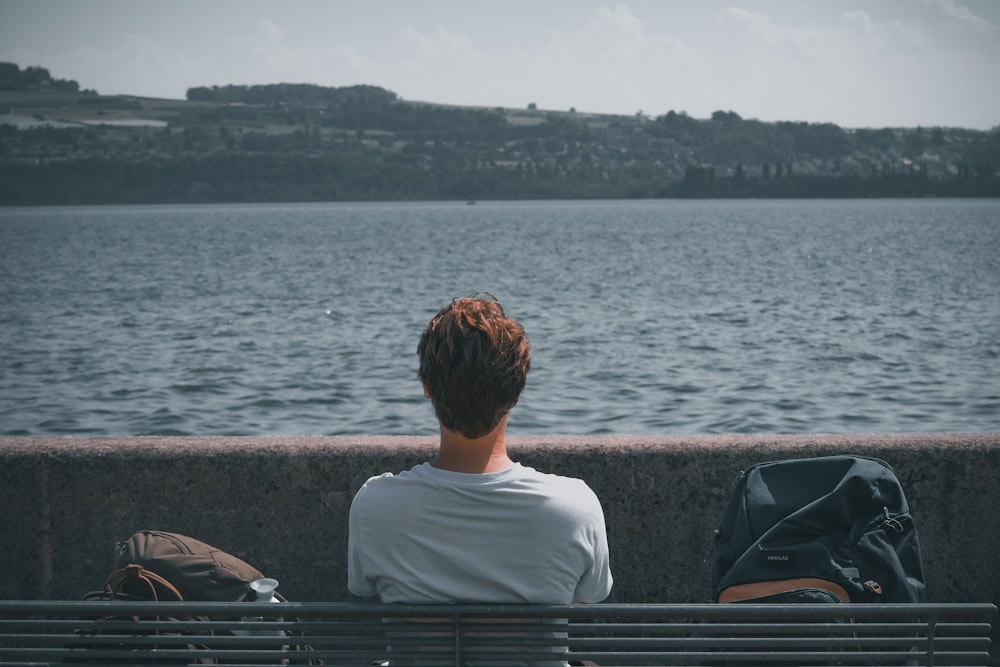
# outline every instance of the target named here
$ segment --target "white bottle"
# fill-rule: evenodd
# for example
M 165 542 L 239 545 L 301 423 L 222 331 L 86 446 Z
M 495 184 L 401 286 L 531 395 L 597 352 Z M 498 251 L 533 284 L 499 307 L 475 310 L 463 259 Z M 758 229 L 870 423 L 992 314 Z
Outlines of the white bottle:
M 280 583 L 276 580 L 271 578 L 263 578 L 255 580 L 250 583 L 250 588 L 255 592 L 256 596 L 253 603 L 280 603 L 280 600 L 273 593 Z M 234 633 L 246 636 L 250 635 L 259 636 L 269 636 L 282 637 L 286 634 L 280 630 L 260 630 L 256 631 L 238 630 Z M 244 617 L 243 621 L 262 621 L 263 617 L 257 616 L 255 617 Z
M 250 583 L 250 587 L 256 594 L 255 602 L 274 603 L 280 602 L 280 600 L 274 596 L 274 592 L 280 583 L 276 580 L 271 578 L 263 578 L 255 580 Z

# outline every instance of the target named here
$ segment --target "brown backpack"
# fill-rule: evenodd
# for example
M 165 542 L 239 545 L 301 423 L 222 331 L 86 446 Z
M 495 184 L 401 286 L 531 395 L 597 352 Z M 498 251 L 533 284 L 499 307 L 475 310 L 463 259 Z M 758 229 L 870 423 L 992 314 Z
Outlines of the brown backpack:
M 125 541 L 117 544 L 116 570 L 107 578 L 104 589 L 87 593 L 83 599 L 94 601 L 186 601 L 237 602 L 256 599 L 249 583 L 265 577 L 260 571 L 240 559 L 217 548 L 185 535 L 163 531 L 143 530 L 135 533 Z M 146 645 L 138 642 L 129 646 L 142 650 L 159 648 L 159 636 L 172 634 L 157 632 Z M 152 658 L 148 664 L 191 664 L 192 660 L 185 658 L 174 660 Z M 107 664 L 117 664 L 114 660 L 67 659 L 67 661 Z M 67 645 L 72 648 L 95 648 L 82 638 Z M 310 647 L 290 641 L 295 651 L 311 651 Z M 197 659 L 194 664 L 219 664 L 214 658 Z M 140 657 L 133 656 L 126 659 L 127 664 L 145 664 Z M 134 617 L 121 618 L 111 615 L 104 620 L 140 621 Z M 295 661 L 287 664 L 317 664 L 305 657 L 301 663 Z M 188 648 L 205 648 L 199 644 L 188 644 Z M 288 633 L 291 638 L 302 633 Z M 207 634 L 214 635 L 216 631 L 206 630 Z M 275 593 L 280 601 L 286 600 Z
M 165 531 L 143 530 L 135 533 L 124 542 L 117 545 L 117 569 L 107 579 L 101 597 L 171 601 L 204 601 L 235 602 L 253 598 L 249 583 L 266 575 L 235 556 L 191 537 Z

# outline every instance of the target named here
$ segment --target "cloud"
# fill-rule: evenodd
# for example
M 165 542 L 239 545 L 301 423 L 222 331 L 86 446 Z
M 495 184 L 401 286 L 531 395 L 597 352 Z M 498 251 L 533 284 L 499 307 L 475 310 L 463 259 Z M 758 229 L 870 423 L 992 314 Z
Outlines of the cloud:
M 575 46 L 574 55 L 579 56 L 591 53 L 596 54 L 597 58 L 602 58 L 610 54 L 619 54 L 627 57 L 640 56 L 686 57 L 692 55 L 692 51 L 681 40 L 666 34 L 648 35 L 642 20 L 626 6 L 613 7 L 601 6 L 585 19 L 580 28 L 569 37 L 569 42 Z
M 774 32 L 774 25 L 767 16 L 749 11 L 738 7 L 728 7 L 716 16 L 717 21 L 724 24 L 732 24 L 743 28 L 750 34 L 767 41 L 772 41 Z
M 572 22 L 565 22 L 557 28 L 529 39 L 505 39 L 500 47 L 489 46 L 491 40 L 441 28 L 419 30 L 410 24 L 395 31 L 388 59 L 395 65 L 380 79 L 402 95 L 405 90 L 417 91 L 417 98 L 435 101 L 462 101 L 472 104 L 517 106 L 533 102 L 544 108 L 577 108 L 583 110 L 608 110 L 609 103 L 633 104 L 624 100 L 640 98 L 650 88 L 650 71 L 658 86 L 691 69 L 696 53 L 680 40 L 668 34 L 651 34 L 637 15 L 625 6 L 601 6 Z
M 422 32 L 410 26 L 403 26 L 397 30 L 397 36 L 404 51 L 404 59 L 411 62 L 415 59 L 428 66 L 465 67 L 473 66 L 483 60 L 484 56 L 475 46 L 474 42 L 467 35 L 449 31 L 439 27 L 429 33 Z
M 752 12 L 738 7 L 730 7 L 720 12 L 716 17 L 716 21 L 724 26 L 731 26 L 741 30 L 746 35 L 761 43 L 772 45 L 789 45 L 797 47 L 805 47 L 816 42 L 816 33 L 813 29 L 775 23 L 766 15 Z
M 430 34 L 424 34 L 409 26 L 404 26 L 398 30 L 399 36 L 417 47 L 427 56 L 450 57 L 457 54 L 466 55 L 475 52 L 471 39 L 465 35 L 448 31 L 442 28 L 437 28 Z
M 109 46 L 82 46 L 48 56 L 46 62 L 51 63 L 50 68 L 58 78 L 75 78 L 82 88 L 94 89 L 103 94 L 129 94 L 162 98 L 166 89 L 170 97 L 182 98 L 194 77 L 204 77 L 211 69 L 211 63 L 200 63 L 190 56 L 167 49 L 159 42 L 138 33 L 127 33 L 119 45 Z
M 977 15 L 965 6 L 956 4 L 954 0 L 924 0 L 925 6 L 935 7 L 959 26 L 973 30 L 982 34 L 993 34 L 1000 31 L 1000 27 Z
M 612 103 L 618 112 L 632 105 L 632 112 L 641 105 L 640 99 L 653 100 L 664 97 L 662 90 L 675 89 L 680 82 L 701 66 L 697 52 L 682 40 L 664 32 L 651 32 L 644 21 L 627 6 L 600 6 L 574 25 L 551 31 L 534 54 L 522 54 L 519 68 L 530 83 L 532 94 L 540 104 L 561 92 L 562 105 L 585 110 L 607 110 Z
M 321 42 L 297 41 L 283 23 L 266 18 L 257 18 L 251 31 L 231 34 L 225 45 L 225 51 L 233 56 L 226 61 L 213 63 L 203 69 L 211 72 L 212 82 L 199 77 L 200 85 L 219 84 L 304 83 L 331 86 L 339 86 L 378 81 L 383 71 L 376 61 L 365 56 L 353 45 L 332 40 Z
M 741 79 L 751 75 L 759 80 L 754 85 L 768 84 L 783 87 L 793 81 L 807 82 L 821 79 L 832 71 L 841 71 L 853 58 L 852 53 L 864 28 L 872 25 L 870 19 L 862 12 L 852 13 L 844 17 L 842 25 L 813 23 L 789 23 L 738 7 L 730 7 L 715 15 L 717 51 L 725 54 L 726 62 L 717 61 L 714 66 L 715 71 L 724 73 L 726 67 L 741 72 Z
M 828 17 L 812 13 L 808 19 L 794 19 L 784 15 L 769 15 L 733 6 L 714 15 L 719 40 L 718 49 L 724 56 L 716 57 L 710 69 L 716 77 L 714 95 L 716 108 L 732 108 L 746 117 L 810 118 L 851 123 L 843 119 L 864 117 L 877 108 L 896 115 L 903 103 L 898 92 L 908 85 L 914 59 L 924 55 L 914 49 L 911 32 L 905 25 L 876 21 L 866 11 L 852 11 Z
M 606 77 L 612 81 L 628 78 L 631 74 L 653 67 L 668 71 L 681 66 L 695 58 L 697 54 L 681 40 L 669 34 L 649 34 L 643 22 L 626 6 L 613 7 L 601 6 L 570 31 L 552 31 L 537 59 L 563 71 L 581 72 L 588 77 Z
M 272 79 L 276 77 L 283 79 L 285 72 L 298 69 L 302 60 L 308 58 L 301 52 L 297 52 L 285 44 L 284 32 L 278 24 L 271 20 L 262 18 L 256 21 L 259 38 L 254 39 L 247 50 L 252 56 L 258 70 L 266 74 L 265 78 Z
M 871 18 L 865 11 L 850 11 L 841 16 L 840 22 L 860 28 L 863 32 L 870 33 L 874 32 L 875 28 Z
M 432 102 L 476 103 L 457 91 L 473 91 L 482 86 L 483 77 L 496 71 L 486 54 L 479 50 L 473 40 L 467 35 L 437 27 L 429 31 L 422 31 L 408 25 L 397 29 L 387 50 L 375 57 L 378 71 L 371 71 L 372 80 L 403 96 Z

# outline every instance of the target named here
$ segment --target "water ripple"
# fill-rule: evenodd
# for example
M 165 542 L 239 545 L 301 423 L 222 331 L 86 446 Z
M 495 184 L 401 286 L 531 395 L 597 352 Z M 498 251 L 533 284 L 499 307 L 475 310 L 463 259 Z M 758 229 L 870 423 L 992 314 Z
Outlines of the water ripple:
M 0 297 L 0 433 L 23 435 L 182 434 L 433 434 L 437 426 L 417 380 L 415 346 L 421 327 L 444 301 L 477 289 L 492 290 L 525 326 L 535 351 L 528 386 L 510 421 L 513 433 L 635 433 L 1000 431 L 1000 301 L 995 290 L 1000 281 L 1000 203 L 992 201 L 792 202 L 649 202 L 484 202 L 475 207 L 446 204 L 381 204 L 115 207 L 0 209 Z

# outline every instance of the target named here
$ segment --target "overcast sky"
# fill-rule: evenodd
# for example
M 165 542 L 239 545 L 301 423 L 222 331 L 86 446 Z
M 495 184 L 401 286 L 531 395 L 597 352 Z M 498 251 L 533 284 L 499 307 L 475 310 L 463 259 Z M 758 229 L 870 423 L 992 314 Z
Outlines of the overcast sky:
M 0 61 L 47 67 L 54 78 L 70 79 L 99 92 L 182 99 L 190 86 L 292 82 L 336 86 L 367 84 L 384 87 L 409 100 L 522 108 L 534 102 L 539 108 L 657 116 L 673 109 L 703 119 L 716 110 L 732 110 L 746 118 L 835 123 L 844 127 L 947 126 L 987 129 L 1000 125 L 1000 0 L 626 0 L 608 3 L 581 0 L 0 0 Z

